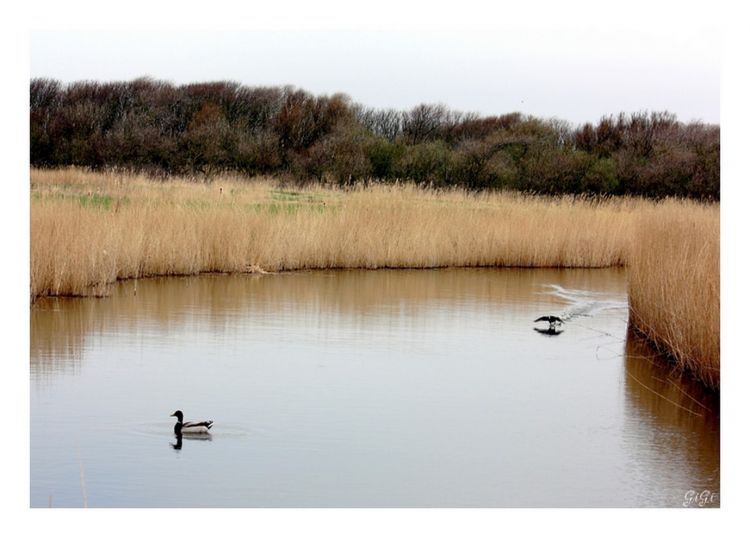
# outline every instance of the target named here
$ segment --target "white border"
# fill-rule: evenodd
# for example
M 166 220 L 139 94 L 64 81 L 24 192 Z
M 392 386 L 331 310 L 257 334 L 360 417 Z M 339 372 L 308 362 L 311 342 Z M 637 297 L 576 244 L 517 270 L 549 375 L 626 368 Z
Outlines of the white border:
M 732 541 L 744 531 L 748 490 L 745 386 L 748 382 L 747 358 L 736 342 L 747 319 L 731 320 L 747 311 L 744 282 L 747 249 L 746 188 L 748 181 L 748 91 L 745 52 L 749 50 L 740 12 L 724 11 L 724 3 L 638 1 L 603 9 L 601 2 L 544 2 L 521 8 L 473 1 L 428 3 L 386 0 L 353 6 L 349 1 L 258 3 L 136 1 L 106 5 L 99 1 L 53 2 L 46 0 L 18 8 L 5 19 L 0 45 L 3 54 L 2 143 L 6 191 L 1 199 L 5 253 L 2 284 L 6 292 L 2 329 L 6 352 L 0 397 L 4 417 L 1 473 L 3 532 L 21 540 L 132 541 L 137 537 L 199 540 L 247 539 L 265 541 L 477 541 L 557 539 L 629 541 L 647 535 L 648 540 Z M 397 28 L 409 25 L 461 25 L 485 29 L 500 18 L 526 24 L 567 25 L 573 28 L 608 21 L 616 31 L 630 26 L 661 24 L 667 33 L 672 24 L 691 25 L 721 24 L 726 38 L 722 71 L 722 309 L 723 369 L 722 382 L 722 507 L 720 511 L 676 510 L 158 510 L 29 510 L 28 237 L 28 38 L 30 29 L 121 28 L 276 28 Z

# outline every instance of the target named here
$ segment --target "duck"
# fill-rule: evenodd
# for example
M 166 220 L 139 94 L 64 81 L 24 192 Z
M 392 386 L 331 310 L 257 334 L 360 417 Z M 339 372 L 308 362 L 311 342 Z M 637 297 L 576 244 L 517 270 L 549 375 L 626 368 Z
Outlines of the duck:
M 183 422 L 183 414 L 181 410 L 178 410 L 169 416 L 177 417 L 178 421 L 174 427 L 174 431 L 175 435 L 180 436 L 183 434 L 206 434 L 213 424 L 213 420 L 197 422 L 187 421 L 189 422 Z

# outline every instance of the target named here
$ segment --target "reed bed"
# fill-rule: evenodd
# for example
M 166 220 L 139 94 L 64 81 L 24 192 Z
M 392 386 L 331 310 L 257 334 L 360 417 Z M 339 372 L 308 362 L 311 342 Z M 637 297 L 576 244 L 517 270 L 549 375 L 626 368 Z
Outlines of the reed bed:
M 315 186 L 302 190 L 283 190 L 273 180 L 259 179 L 248 182 L 227 178 L 205 185 L 177 179 L 162 184 L 137 177 L 69 172 L 32 171 L 31 219 L 31 295 L 84 295 L 99 291 L 117 279 L 156 275 L 333 268 L 423 268 L 457 266 L 590 267 L 618 266 L 625 263 L 634 203 L 630 201 L 534 197 L 514 193 L 473 195 L 459 190 L 424 190 L 411 185 L 375 185 L 344 191 Z
M 629 261 L 629 297 L 631 325 L 647 337 L 681 366 L 690 370 L 711 388 L 720 389 L 720 223 L 718 206 L 679 201 L 673 201 L 653 209 L 645 210 L 635 226 L 634 237 L 635 241 Z
M 272 179 L 224 176 L 206 184 L 176 177 L 160 183 L 134 174 L 89 172 L 77 169 L 31 171 L 31 297 L 63 295 L 103 295 L 116 279 L 209 272 L 251 272 L 338 268 L 427 268 L 461 266 L 591 268 L 630 265 L 631 322 L 654 342 L 673 353 L 676 360 L 718 389 L 719 343 L 718 207 L 676 200 L 659 203 L 637 198 L 542 197 L 509 192 L 473 194 L 459 189 L 429 190 L 410 184 L 375 184 L 344 190 L 319 185 L 289 188 Z

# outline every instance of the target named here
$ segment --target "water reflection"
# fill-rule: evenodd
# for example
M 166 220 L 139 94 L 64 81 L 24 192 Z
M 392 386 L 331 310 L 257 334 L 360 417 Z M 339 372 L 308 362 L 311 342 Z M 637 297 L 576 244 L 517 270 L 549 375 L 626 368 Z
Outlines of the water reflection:
M 197 434 L 193 435 L 183 434 L 176 434 L 175 437 L 175 442 L 170 444 L 174 450 L 181 450 L 183 446 L 183 439 L 187 441 L 211 441 L 213 437 L 209 434 Z
M 623 366 L 627 420 L 627 432 L 638 438 L 626 441 L 632 454 L 638 455 L 638 463 L 654 468 L 667 461 L 680 465 L 682 469 L 677 476 L 685 479 L 682 487 L 685 493 L 707 491 L 718 494 L 720 486 L 720 405 L 718 397 L 688 375 L 679 372 L 672 367 L 638 336 L 630 332 L 627 337 L 625 360 Z M 702 488 L 694 488 L 694 481 L 701 481 Z M 709 506 L 719 506 L 718 500 L 714 500 Z M 685 496 L 676 495 L 675 500 Z
M 110 298 L 38 300 L 31 312 L 31 505 L 46 506 L 52 495 L 56 504 L 76 506 L 80 503 L 80 462 L 84 465 L 90 506 L 133 506 L 682 506 L 686 492 L 719 491 L 719 403 L 688 379 L 669 372 L 637 338 L 627 337 L 626 276 L 622 270 L 473 270 L 308 272 L 261 276 L 211 276 L 139 280 L 136 296 L 130 283 L 114 284 Z M 216 440 L 201 446 L 211 435 L 172 437 L 173 425 L 160 419 L 177 405 L 190 412 L 208 412 L 222 423 Z M 565 316 L 566 333 L 548 340 L 549 328 L 534 329 L 534 318 L 549 313 Z M 165 454 L 165 443 L 182 454 Z
M 454 307 L 454 319 L 462 319 L 461 307 L 478 308 L 500 307 L 529 322 L 541 310 L 564 306 L 566 302 L 549 289 L 549 285 L 573 285 L 585 291 L 621 293 L 625 275 L 623 271 L 615 270 L 593 274 L 586 270 L 479 269 L 453 270 L 356 270 L 332 272 L 303 272 L 261 276 L 251 275 L 209 275 L 138 280 L 137 295 L 133 295 L 132 280 L 113 284 L 108 298 L 44 298 L 37 301 L 31 310 L 31 373 L 52 375 L 68 371 L 75 372 L 87 343 L 109 333 L 144 332 L 167 335 L 190 326 L 206 326 L 217 333 L 224 333 L 236 319 L 256 314 L 298 312 L 317 325 L 336 327 L 344 318 L 349 326 L 363 330 L 375 322 L 396 323 L 408 318 L 416 322 L 434 307 Z
M 560 334 L 563 333 L 563 329 L 551 328 L 541 328 L 535 327 L 534 330 L 541 334 L 546 335 L 550 335 L 555 336 Z

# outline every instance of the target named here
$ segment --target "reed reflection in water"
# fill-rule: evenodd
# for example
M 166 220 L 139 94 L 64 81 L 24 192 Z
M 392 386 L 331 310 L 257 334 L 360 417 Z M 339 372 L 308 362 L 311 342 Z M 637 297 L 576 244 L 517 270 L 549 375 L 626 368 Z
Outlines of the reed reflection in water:
M 31 313 L 31 503 L 35 505 L 81 506 L 80 467 L 86 470 L 88 506 L 681 506 L 686 491 L 718 488 L 718 407 L 652 361 L 643 346 L 626 339 L 626 273 L 620 270 L 535 270 L 449 269 L 309 272 L 261 276 L 206 276 L 118 282 L 108 298 L 38 300 Z M 168 415 L 175 410 L 216 420 L 212 440 L 175 440 Z M 559 337 L 536 333 L 532 321 L 541 314 L 574 312 Z
M 650 471 L 659 470 L 665 464 L 681 465 L 684 471 L 675 470 L 674 477 L 685 477 L 685 484 L 692 480 L 702 482 L 698 487 L 686 489 L 684 493 L 676 493 L 673 499 L 685 501 L 685 494 L 692 491 L 699 494 L 706 491 L 715 496 L 712 503 L 704 505 L 719 507 L 720 483 L 720 405 L 718 397 L 689 375 L 670 370 L 666 360 L 658 355 L 644 340 L 631 333 L 627 337 L 625 362 L 623 366 L 627 420 L 626 431 L 633 438 L 623 440 L 630 447 L 634 442 L 639 444 L 630 450 L 642 466 L 644 478 Z

